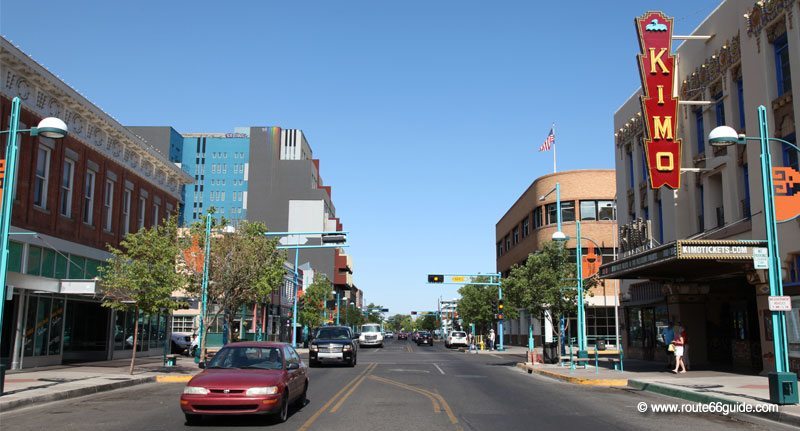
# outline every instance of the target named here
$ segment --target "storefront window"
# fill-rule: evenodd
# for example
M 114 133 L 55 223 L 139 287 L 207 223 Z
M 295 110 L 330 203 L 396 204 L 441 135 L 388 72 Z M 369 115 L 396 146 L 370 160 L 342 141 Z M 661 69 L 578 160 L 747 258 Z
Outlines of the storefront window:
M 164 345 L 166 338 L 166 332 L 168 315 L 162 313 L 159 316 L 159 343 L 162 347 Z
M 656 328 L 656 345 L 666 347 L 666 344 L 664 338 L 664 331 L 669 325 L 669 318 L 668 307 L 665 305 L 661 306 L 654 307 L 655 324 Z
M 39 297 L 37 306 L 36 323 L 34 346 L 33 356 L 47 355 L 49 329 L 49 325 L 51 298 L 47 297 Z
M 643 343 L 642 318 L 641 313 L 641 309 L 637 308 L 628 308 L 628 346 L 635 347 L 642 347 Z
M 64 318 L 64 306 L 65 302 L 64 299 L 58 298 L 54 298 L 52 302 L 50 317 L 50 327 L 49 331 L 50 335 L 48 347 L 48 355 L 57 355 L 61 354 L 61 347 L 62 333 Z
M 789 350 L 790 354 L 795 357 L 800 357 L 800 296 L 792 296 L 792 312 L 786 312 L 787 335 Z
M 124 335 L 125 343 L 125 349 L 132 349 L 133 345 L 135 317 L 134 315 L 134 311 L 128 309 L 125 313 L 126 318 L 125 319 L 125 331 Z
M 158 321 L 159 314 L 154 314 L 150 316 L 149 348 L 158 348 L 159 346 L 158 328 L 159 320 Z
M 25 333 L 23 351 L 24 356 L 33 356 L 37 307 L 38 307 L 38 296 L 31 296 L 28 300 L 28 306 L 25 323 Z
M 114 337 L 114 350 L 123 350 L 125 345 L 124 341 L 125 339 L 125 321 L 126 313 L 123 311 L 115 311 Z
M 149 350 L 149 346 L 148 342 L 149 336 L 149 314 L 140 313 L 139 318 L 139 339 L 137 344 L 139 351 L 145 351 Z

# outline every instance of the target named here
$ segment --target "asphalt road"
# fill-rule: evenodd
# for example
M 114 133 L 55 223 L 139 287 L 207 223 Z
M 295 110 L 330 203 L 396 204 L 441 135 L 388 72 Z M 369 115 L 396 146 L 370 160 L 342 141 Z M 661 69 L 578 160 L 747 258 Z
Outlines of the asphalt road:
M 282 425 L 261 417 L 208 417 L 197 429 L 254 429 L 266 426 L 276 430 L 372 431 L 417 429 L 434 430 L 472 430 L 585 429 L 625 429 L 758 430 L 784 428 L 776 424 L 743 422 L 717 415 L 645 414 L 637 412 L 636 403 L 680 402 L 673 399 L 627 389 L 614 389 L 577 386 L 522 372 L 513 366 L 521 357 L 486 354 L 472 355 L 444 349 L 441 344 L 431 347 L 418 347 L 411 342 L 393 341 L 381 349 L 360 349 L 358 365 L 354 368 L 332 366 L 310 369 L 309 401 L 305 407 L 290 411 L 290 419 Z M 11 430 L 40 430 L 47 429 L 72 430 L 174 430 L 189 429 L 177 402 L 184 384 L 154 383 L 0 414 L 0 428 Z

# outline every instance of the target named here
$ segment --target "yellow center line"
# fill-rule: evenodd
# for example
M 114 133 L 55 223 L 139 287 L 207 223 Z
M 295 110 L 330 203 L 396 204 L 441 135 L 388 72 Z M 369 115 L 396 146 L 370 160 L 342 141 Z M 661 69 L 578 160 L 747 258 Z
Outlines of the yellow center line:
M 375 363 L 370 366 L 373 367 L 364 374 L 360 376 L 357 382 L 351 386 L 351 387 L 339 400 L 330 411 L 330 413 L 336 413 L 350 396 L 366 378 L 369 373 L 373 369 L 378 365 Z
M 459 423 L 457 419 L 449 405 L 445 400 L 440 394 L 428 391 L 424 389 L 413 387 L 393 380 L 382 378 L 383 377 L 371 376 L 377 379 L 379 379 L 388 383 L 394 384 L 407 389 L 415 391 L 420 391 L 431 396 L 436 398 L 442 406 L 450 419 L 451 423 L 455 424 Z
M 297 430 L 302 431 L 308 430 L 325 410 L 343 393 L 347 390 L 361 378 L 371 371 L 378 364 L 374 363 L 368 366 L 368 367 L 352 380 L 343 387 L 332 397 L 316 412 Z
M 440 406 L 435 397 L 423 391 L 416 388 L 404 385 L 397 382 L 379 377 L 374 375 L 370 375 L 369 378 L 376 381 L 397 386 L 401 388 L 415 392 L 425 396 L 430 399 L 432 403 L 433 409 L 436 414 L 442 412 Z

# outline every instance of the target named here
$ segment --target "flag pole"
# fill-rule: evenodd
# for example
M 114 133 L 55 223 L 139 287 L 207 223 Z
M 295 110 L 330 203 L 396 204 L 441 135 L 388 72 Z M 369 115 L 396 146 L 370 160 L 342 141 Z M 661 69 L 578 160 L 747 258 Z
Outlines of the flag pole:
M 554 142 L 553 145 L 553 165 L 554 173 L 558 172 L 557 171 L 556 162 L 556 151 L 555 132 L 555 124 L 554 122 L 552 126 Z

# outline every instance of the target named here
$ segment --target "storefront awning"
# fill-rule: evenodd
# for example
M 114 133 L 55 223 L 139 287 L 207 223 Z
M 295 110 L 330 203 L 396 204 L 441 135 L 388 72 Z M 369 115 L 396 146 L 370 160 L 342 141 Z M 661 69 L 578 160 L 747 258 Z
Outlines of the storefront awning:
M 609 279 L 640 279 L 686 281 L 699 281 L 726 278 L 743 274 L 745 270 L 753 269 L 753 253 L 756 248 L 766 249 L 766 241 L 754 240 L 679 240 L 615 260 L 600 267 L 600 278 Z

